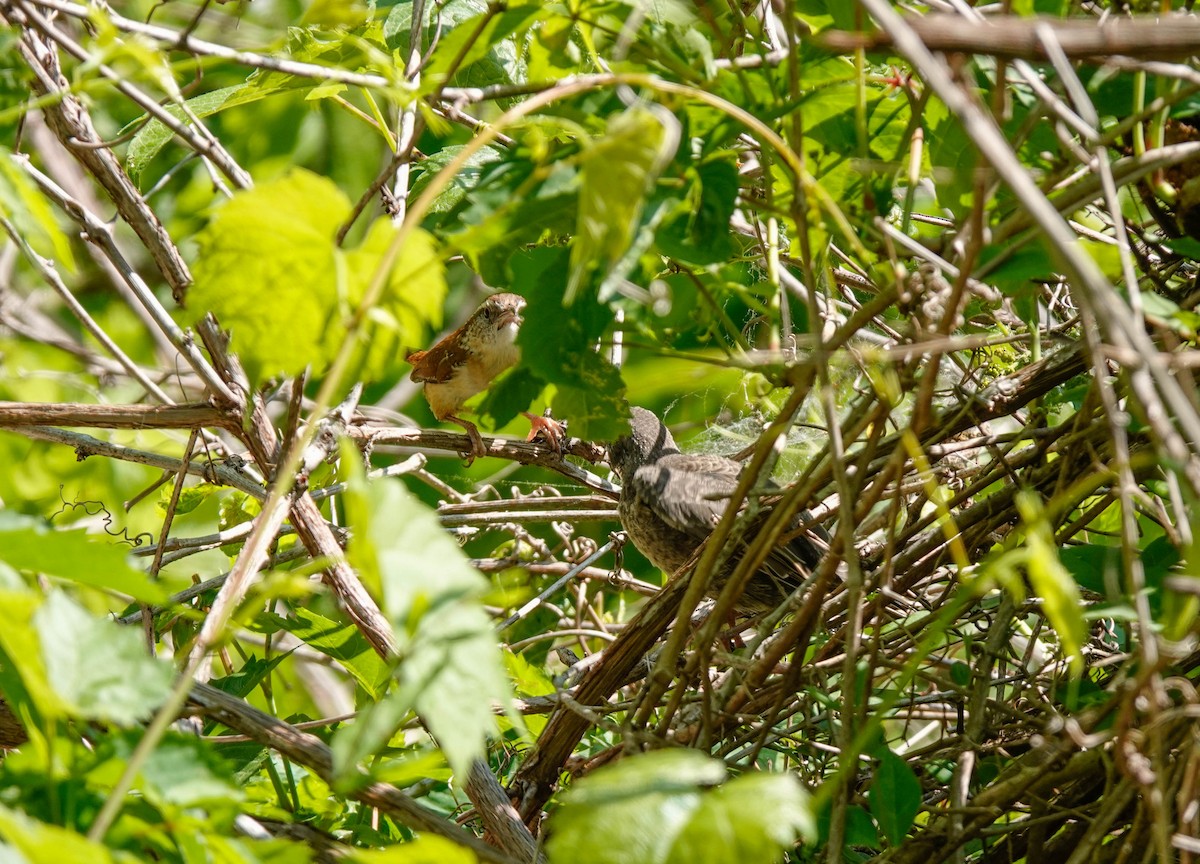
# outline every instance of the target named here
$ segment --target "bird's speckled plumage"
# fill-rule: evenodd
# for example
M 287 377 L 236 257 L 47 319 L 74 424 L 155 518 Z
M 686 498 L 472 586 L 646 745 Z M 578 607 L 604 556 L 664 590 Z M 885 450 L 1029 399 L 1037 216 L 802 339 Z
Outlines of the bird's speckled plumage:
M 681 453 L 667 429 L 653 413 L 639 407 L 632 408 L 631 432 L 610 446 L 610 462 L 623 481 L 618 514 L 633 544 L 655 564 L 670 574 L 683 565 L 717 525 L 735 488 L 743 466 L 734 460 L 718 456 Z M 804 536 L 772 550 L 762 568 L 749 582 L 738 607 L 751 613 L 774 607 L 790 593 L 818 563 L 821 551 Z M 734 555 L 710 585 L 710 594 L 718 592 L 737 562 Z
M 521 314 L 526 302 L 520 296 L 509 293 L 497 293 L 486 298 L 463 326 L 428 350 L 412 352 L 406 358 L 414 367 L 410 376 L 411 380 L 424 383 L 424 391 L 436 418 L 443 421 L 455 414 L 467 400 L 487 387 L 496 376 L 517 363 L 521 355 L 515 341 L 522 321 Z
M 497 293 L 486 298 L 463 325 L 427 350 L 410 352 L 405 359 L 414 366 L 409 379 L 424 384 L 424 394 L 437 420 L 457 423 L 465 429 L 472 443 L 471 458 L 484 455 L 485 447 L 476 425 L 456 415 L 467 400 L 488 387 L 494 378 L 518 362 L 521 355 L 516 340 L 522 321 L 521 312 L 526 304 L 524 298 L 511 293 Z

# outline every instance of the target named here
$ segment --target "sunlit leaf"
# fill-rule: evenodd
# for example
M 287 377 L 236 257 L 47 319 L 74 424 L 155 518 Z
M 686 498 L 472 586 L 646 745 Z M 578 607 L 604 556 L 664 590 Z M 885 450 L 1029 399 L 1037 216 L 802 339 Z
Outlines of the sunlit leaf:
M 107 619 L 94 617 L 64 594 L 55 591 L 34 614 L 33 623 L 38 633 L 47 682 L 76 716 L 128 725 L 145 718 L 167 697 L 174 674 L 171 665 L 146 655 L 142 636 L 134 629 L 122 627 Z
M 98 864 L 112 864 L 116 862 L 132 864 L 132 857 L 112 852 L 103 845 L 89 841 L 81 834 L 65 828 L 40 822 L 24 814 L 0 805 L 0 836 L 16 857 L 8 859 L 15 864 L 55 864 L 59 862 L 74 861 Z M 0 851 L 0 861 L 4 853 Z
M 0 560 L 15 568 L 125 595 L 149 604 L 160 604 L 168 598 L 168 592 L 162 585 L 151 580 L 145 572 L 131 565 L 128 557 L 129 547 L 109 537 L 89 533 L 83 529 L 54 529 L 47 525 L 27 518 L 14 517 L 0 521 Z
M 1064 654 L 1069 661 L 1073 674 L 1079 674 L 1083 667 L 1082 647 L 1087 637 L 1087 630 L 1082 613 L 1083 609 L 1078 586 L 1059 559 L 1051 528 L 1043 513 L 1039 502 L 1033 493 L 1019 493 L 1016 504 L 1027 527 L 1025 563 L 1034 592 L 1040 597 L 1045 614 L 1061 640 Z
M 52 260 L 55 265 L 70 273 L 75 272 L 75 264 L 69 241 L 59 225 L 48 201 L 21 166 L 18 158 L 5 147 L 0 147 L 0 215 L 9 220 L 37 254 Z
M 475 864 L 478 860 L 474 853 L 462 845 L 445 838 L 430 834 L 425 834 L 410 842 L 381 849 L 348 849 L 344 860 L 350 864 Z
M 352 624 L 335 622 L 309 609 L 299 607 L 291 610 L 289 617 L 271 616 L 259 619 L 262 625 L 270 624 L 292 634 L 309 646 L 338 661 L 366 691 L 376 698 L 381 694 L 388 675 L 388 666 L 369 644 L 359 628 Z
M 674 152 L 679 140 L 678 121 L 666 111 L 634 106 L 610 118 L 605 136 L 586 149 L 581 173 L 578 224 L 571 248 L 571 270 L 564 299 L 569 306 L 594 272 L 607 273 L 627 251 L 638 223 L 647 192 Z
M 325 358 L 312 356 L 312 347 L 325 344 L 330 316 L 337 307 L 338 291 L 334 238 L 338 227 L 350 212 L 350 201 L 330 180 L 296 169 L 284 177 L 239 194 L 221 208 L 197 238 L 199 252 L 193 271 L 195 282 L 189 291 L 188 304 L 196 318 L 212 311 L 232 334 L 232 344 L 254 378 L 279 374 L 292 375 Z
M 548 850 L 552 861 L 585 864 L 681 864 L 698 861 L 707 864 L 734 864 L 777 861 L 783 851 L 791 847 L 801 831 L 811 836 L 815 829 L 806 795 L 795 778 L 785 775 L 749 775 L 719 786 L 725 779 L 724 764 L 694 750 L 670 750 L 636 756 L 596 772 L 572 787 L 563 799 L 562 808 L 554 813 Z
M 352 211 L 349 199 L 330 180 L 298 169 L 284 177 L 240 194 L 223 206 L 197 238 L 200 251 L 194 269 L 195 282 L 187 300 L 196 317 L 212 311 L 233 336 L 232 344 L 254 378 L 296 374 L 311 364 L 319 371 L 342 349 L 348 334 L 346 327 L 387 259 L 396 231 L 386 219 L 375 222 L 360 248 L 344 251 L 335 245 L 336 232 Z M 420 343 L 426 327 L 439 324 L 445 289 L 444 272 L 429 234 L 413 229 L 383 276 L 383 292 L 356 333 L 363 348 L 356 358 L 366 377 L 377 375 L 400 354 L 400 347 Z
M 510 692 L 495 634 L 478 598 L 489 588 L 486 580 L 470 565 L 460 548 L 442 529 L 435 515 L 397 480 L 364 481 L 357 471 L 345 500 L 352 533 L 348 554 L 381 601 L 382 609 L 394 625 L 401 659 L 396 669 L 398 692 L 387 701 L 400 703 L 391 714 L 399 718 L 407 708 L 416 710 L 440 744 L 456 774 L 463 777 L 473 759 L 482 754 L 486 737 L 497 728 L 492 704 L 507 704 Z

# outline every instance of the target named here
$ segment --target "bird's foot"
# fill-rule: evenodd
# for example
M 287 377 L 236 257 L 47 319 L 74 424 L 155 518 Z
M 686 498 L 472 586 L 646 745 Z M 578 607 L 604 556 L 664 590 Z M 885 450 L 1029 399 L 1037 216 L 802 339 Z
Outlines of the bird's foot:
M 528 412 L 522 412 L 525 417 L 529 419 L 532 428 L 525 441 L 531 442 L 541 437 L 559 456 L 563 451 L 563 446 L 566 441 L 567 422 L 554 420 L 550 415 L 550 409 L 546 409 L 543 415 L 539 416 Z
M 463 454 L 466 459 L 466 466 L 470 466 L 476 458 L 481 458 L 487 454 L 487 449 L 475 424 L 461 418 L 453 416 L 449 416 L 444 419 L 455 423 L 463 427 L 471 441 L 471 451 Z

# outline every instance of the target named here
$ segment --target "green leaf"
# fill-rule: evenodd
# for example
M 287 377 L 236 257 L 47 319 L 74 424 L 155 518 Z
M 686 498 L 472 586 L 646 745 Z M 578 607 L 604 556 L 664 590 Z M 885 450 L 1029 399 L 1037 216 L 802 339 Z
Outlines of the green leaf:
M 488 588 L 487 580 L 471 566 L 461 548 L 443 531 L 434 513 L 414 497 L 398 479 L 365 481 L 359 468 L 353 471 L 346 497 L 346 509 L 352 537 L 347 553 L 395 627 L 401 659 L 395 671 L 399 685 L 398 696 L 419 713 L 458 776 L 465 776 L 473 759 L 483 754 L 486 736 L 496 730 L 493 703 L 509 704 L 511 695 L 492 624 L 478 599 Z M 343 466 L 359 457 L 347 456 Z
M 59 226 L 49 202 L 22 168 L 18 157 L 4 147 L 0 147 L 0 214 L 13 223 L 21 237 L 25 239 L 36 253 L 46 258 L 53 259 L 54 263 L 73 274 L 76 268 L 69 241 Z
M 1122 566 L 1120 548 L 1113 546 L 1088 545 L 1066 546 L 1059 550 L 1059 559 L 1077 585 L 1095 593 L 1106 596 L 1115 601 L 1122 598 Z M 1116 595 L 1109 589 L 1117 589 Z
M 1027 528 L 1025 563 L 1033 590 L 1040 597 L 1045 614 L 1060 639 L 1064 654 L 1069 661 L 1073 674 L 1081 674 L 1083 667 L 1082 647 L 1087 638 L 1087 629 L 1083 615 L 1083 606 L 1078 586 L 1059 558 L 1052 529 L 1035 494 L 1031 492 L 1021 492 L 1016 497 L 1016 505 Z
M 33 705 L 45 721 L 66 716 L 68 706 L 48 680 L 46 666 L 42 659 L 38 636 L 33 626 L 33 618 L 42 601 L 40 596 L 26 590 L 13 591 L 0 591 L 0 647 L 6 661 L 0 669 L 0 679 L 15 674 Z M 10 684 L 4 681 L 6 690 Z
M 994 267 L 981 266 L 981 276 L 1007 295 L 1012 296 L 1028 292 L 1029 283 L 1035 280 L 1048 281 L 1054 278 L 1055 267 L 1052 258 L 1044 245 L 1035 241 L 1026 244 L 1007 255 L 1007 247 L 986 246 L 979 258 L 982 266 L 1002 257 L 1001 262 Z
M 152 800 L 178 807 L 197 807 L 243 800 L 244 792 L 235 782 L 229 767 L 208 745 L 193 736 L 170 733 L 156 746 L 141 771 L 142 789 Z
M 384 691 L 389 675 L 389 667 L 367 641 L 358 627 L 333 621 L 305 608 L 299 607 L 291 610 L 289 617 L 261 616 L 257 620 L 259 628 L 269 624 L 286 631 L 318 651 L 338 661 L 372 697 L 378 699 Z
M 519 367 L 488 388 L 476 412 L 489 423 L 491 428 L 499 429 L 509 422 L 538 396 L 545 387 L 545 383 L 527 368 Z
M 53 592 L 32 618 L 41 642 L 41 654 L 50 686 L 76 716 L 124 725 L 130 725 L 148 716 L 168 695 L 174 673 L 170 665 L 146 655 L 141 634 L 136 629 L 122 627 L 105 618 L 95 618 L 61 592 Z
M 612 441 L 629 430 L 625 420 L 628 415 L 628 404 L 625 398 L 625 386 L 619 370 L 604 358 L 593 352 L 580 354 L 580 361 L 569 380 L 560 380 L 557 385 L 558 389 L 553 401 L 554 416 L 569 418 L 572 433 L 587 440 Z
M 564 795 L 562 807 L 552 815 L 548 850 L 552 861 L 585 864 L 652 864 L 774 862 L 793 844 L 800 830 L 811 836 L 815 828 L 806 795 L 795 778 L 788 775 L 747 775 L 715 790 L 705 791 L 725 780 L 725 767 L 721 762 L 694 750 L 670 750 L 635 756 L 586 777 Z
M 577 229 L 571 245 L 571 271 L 564 299 L 569 306 L 597 269 L 604 275 L 615 266 L 628 249 L 640 220 L 646 194 L 675 151 L 680 137 L 678 121 L 665 110 L 634 106 L 610 118 L 605 136 L 586 149 L 583 155 Z
M 869 814 L 864 808 L 853 805 L 847 808 L 846 816 L 845 835 L 846 845 L 851 846 L 859 845 L 871 848 L 877 848 L 879 844 L 878 832 Z
M 122 128 L 122 135 L 142 124 L 140 130 L 134 135 L 126 152 L 125 168 L 130 177 L 136 182 L 157 153 L 174 137 L 174 132 L 158 119 L 148 119 L 146 114 Z M 205 93 L 184 101 L 189 111 L 199 118 L 210 116 L 223 109 L 265 97 L 267 92 L 260 92 L 247 99 L 250 90 L 244 81 L 239 84 Z M 184 112 L 176 105 L 165 105 L 165 110 L 180 122 L 185 122 Z
M 524 655 L 512 653 L 506 650 L 503 656 L 505 664 L 516 693 L 520 696 L 546 696 L 556 692 L 555 684 L 545 669 L 540 666 L 533 665 Z M 531 714 L 522 718 L 530 734 L 536 737 L 542 732 L 548 722 L 546 718 Z
M 733 214 L 739 189 L 737 167 L 728 158 L 703 163 L 687 173 L 692 181 L 681 207 L 658 230 L 656 237 L 660 250 L 669 257 L 698 266 L 705 266 L 726 260 L 735 249 L 728 225 Z
M 900 844 L 913 824 L 922 802 L 921 784 L 906 762 L 889 749 L 883 748 L 879 755 L 879 760 L 868 796 L 871 812 L 888 842 L 894 846 Z
M 433 83 L 443 84 L 453 64 L 459 73 L 492 54 L 494 64 L 500 67 L 516 58 L 511 45 L 505 45 L 501 54 L 494 53 L 502 42 L 516 33 L 527 29 L 549 13 L 538 4 L 528 4 L 506 9 L 499 5 L 476 17 L 462 21 L 444 32 L 426 69 L 426 73 Z
M 355 365 L 360 377 L 375 378 L 381 376 L 405 349 L 421 342 L 424 333 L 428 328 L 440 326 L 447 289 L 444 266 L 437 252 L 432 234 L 415 228 L 408 235 L 396 261 L 387 273 L 384 289 L 377 303 L 371 309 L 366 323 L 358 339 L 364 347 Z M 349 283 L 347 314 L 359 307 L 399 230 L 387 219 L 378 219 L 371 227 L 361 246 L 345 254 Z M 344 328 L 332 327 L 332 338 L 326 341 L 325 352 L 330 358 L 336 353 L 345 334 Z
M 486 169 L 480 182 L 467 196 L 470 205 L 455 214 L 455 223 L 461 223 L 461 230 L 451 236 L 450 245 L 465 255 L 485 282 L 494 285 L 509 285 L 514 278 L 510 265 L 512 257 L 530 244 L 547 242 L 548 238 L 566 237 L 574 230 L 578 209 L 576 189 L 577 172 L 563 161 L 544 168 L 531 161 L 509 159 Z M 535 137 L 531 131 L 526 137 Z
M 234 346 L 255 381 L 275 375 L 295 375 L 311 363 L 322 368 L 340 351 L 348 335 L 345 323 L 358 308 L 394 241 L 396 229 L 386 220 L 376 220 L 360 248 L 344 251 L 335 245 L 336 232 L 352 210 L 348 198 L 329 180 L 298 168 L 280 179 L 241 193 L 221 208 L 197 239 L 200 252 L 194 268 L 195 281 L 188 300 L 197 318 L 211 310 L 232 333 Z M 400 353 L 401 347 L 420 343 L 426 327 L 439 325 L 446 287 L 443 268 L 430 234 L 413 229 L 385 275 L 384 291 L 359 331 L 358 371 L 379 376 Z
M 570 421 L 572 434 L 591 440 L 612 440 L 627 431 L 628 406 L 624 398 L 625 386 L 618 370 L 596 352 L 594 345 L 612 321 L 612 311 L 607 305 L 599 303 L 593 292 L 583 292 L 569 309 L 563 308 L 568 256 L 562 249 L 542 248 L 519 253 L 510 261 L 514 277 L 513 289 L 527 298 L 525 321 L 518 336 L 518 344 L 522 350 L 522 364 L 540 379 L 557 388 L 552 407 L 555 416 Z
M 24 570 L 104 590 L 117 592 L 148 604 L 162 604 L 170 595 L 163 586 L 150 580 L 146 573 L 132 566 L 127 556 L 128 548 L 113 542 L 110 538 L 90 534 L 84 529 L 56 529 L 34 520 L 9 514 L 0 524 L 0 560 L 19 570 Z
M 347 849 L 343 860 L 352 864 L 477 864 L 478 859 L 472 851 L 462 845 L 445 838 L 430 834 L 424 834 L 411 841 L 391 846 L 385 849 Z
M 1200 240 L 1192 237 L 1185 236 L 1177 238 L 1171 238 L 1165 241 L 1165 245 L 1174 253 L 1183 256 L 1192 260 L 1200 260 Z
M 211 310 L 232 334 L 232 348 L 239 353 L 254 381 L 274 374 L 295 375 L 311 363 L 326 358 L 314 349 L 327 343 L 330 318 L 337 306 L 338 285 L 334 241 L 337 229 L 350 213 L 351 203 L 331 180 L 303 170 L 293 170 L 282 178 L 238 194 L 223 206 L 197 238 L 199 253 L 193 271 L 195 282 L 189 292 L 188 304 L 197 320 Z
M 758 773 L 742 776 L 701 797 L 701 804 L 680 836 L 668 860 L 672 864 L 691 864 L 695 862 L 774 862 L 794 844 L 798 836 L 815 839 L 816 828 L 807 793 L 793 774 Z
M 203 483 L 193 486 L 188 486 L 181 490 L 175 509 L 175 515 L 181 515 L 193 512 L 211 496 L 218 495 L 222 492 L 221 488 L 207 483 Z M 159 513 L 165 515 L 169 509 L 171 500 L 174 495 L 174 487 L 168 484 L 164 484 L 155 503 Z
M 484 147 L 472 154 L 447 186 L 437 195 L 429 209 L 430 214 L 449 212 L 463 200 L 469 190 L 477 186 L 484 168 L 498 160 L 500 156 L 495 147 Z M 420 196 L 433 178 L 448 164 L 459 155 L 464 145 L 450 145 L 431 154 L 415 166 L 415 174 L 410 195 L 413 200 Z
M 112 852 L 101 844 L 93 843 L 77 832 L 37 821 L 22 813 L 0 805 L 0 836 L 15 852 L 17 857 L 7 859 L 22 864 L 58 864 L 62 862 L 88 862 L 92 864 L 111 864 L 115 861 L 132 862 L 133 858 L 123 854 L 116 859 Z
M 278 653 L 267 659 L 251 655 L 236 672 L 213 680 L 212 685 L 225 692 L 243 699 L 254 691 L 263 680 L 281 663 L 290 655 L 286 653 Z

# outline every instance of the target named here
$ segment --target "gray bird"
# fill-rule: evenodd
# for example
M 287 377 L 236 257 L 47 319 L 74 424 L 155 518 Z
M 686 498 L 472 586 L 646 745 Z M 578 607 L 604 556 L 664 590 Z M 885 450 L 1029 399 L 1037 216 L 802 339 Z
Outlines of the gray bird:
M 682 566 L 714 529 L 728 505 L 744 466 L 728 457 L 681 453 L 665 425 L 651 411 L 633 406 L 631 433 L 617 440 L 609 448 L 610 463 L 623 481 L 619 505 L 619 517 L 633 544 L 654 564 L 670 574 Z M 737 609 L 750 614 L 776 607 L 817 566 L 822 552 L 808 539 L 803 535 L 771 550 L 762 568 L 750 579 Z M 709 593 L 715 596 L 732 572 L 739 556 L 732 555 L 710 585 Z M 752 538 L 757 526 L 751 525 L 747 536 Z

